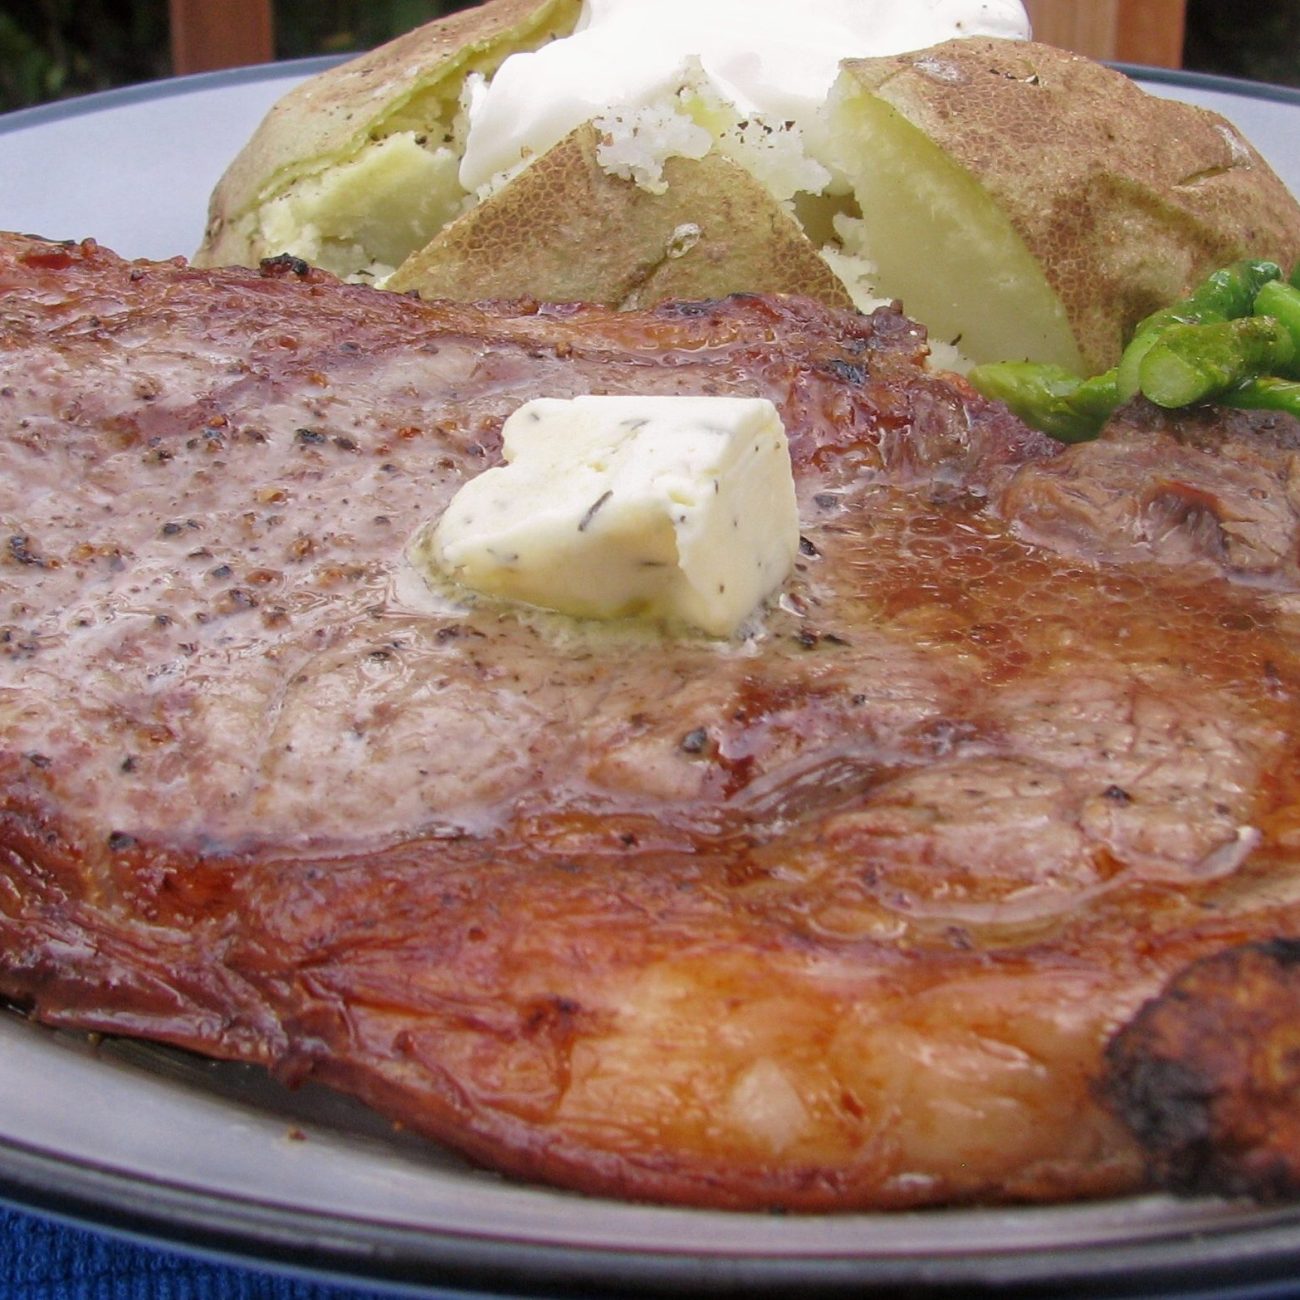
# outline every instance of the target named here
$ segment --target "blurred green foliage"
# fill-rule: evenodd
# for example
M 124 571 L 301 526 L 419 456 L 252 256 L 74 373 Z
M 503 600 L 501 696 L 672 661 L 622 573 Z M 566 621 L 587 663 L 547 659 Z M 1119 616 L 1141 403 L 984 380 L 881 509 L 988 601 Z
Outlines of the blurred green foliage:
M 142 4 L 127 0 L 4 0 L 0 5 L 0 109 L 10 109 L 169 74 L 169 62 L 165 0 Z
M 282 58 L 304 57 L 316 54 L 367 49 L 399 33 L 409 30 L 442 14 L 465 6 L 465 0 L 372 0 L 368 3 L 351 0 L 277 0 L 275 7 L 277 55 Z
M 0 111 L 165 76 L 170 74 L 167 0 L 0 0 Z M 467 0 L 277 0 L 275 7 L 276 53 L 281 59 L 366 49 L 441 14 L 464 6 Z
M 1242 4 L 1242 0 L 1188 0 L 1185 63 L 1187 68 L 1284 85 L 1300 86 L 1300 0 L 1273 0 L 1269 3 Z
M 0 0 L 0 111 L 169 75 L 167 0 Z M 1276 0 L 1243 8 L 1240 0 L 1189 0 L 1185 66 L 1197 70 L 1300 86 L 1300 0 Z M 364 49 L 450 10 L 463 7 L 470 0 L 275 0 L 277 57 L 291 58 Z

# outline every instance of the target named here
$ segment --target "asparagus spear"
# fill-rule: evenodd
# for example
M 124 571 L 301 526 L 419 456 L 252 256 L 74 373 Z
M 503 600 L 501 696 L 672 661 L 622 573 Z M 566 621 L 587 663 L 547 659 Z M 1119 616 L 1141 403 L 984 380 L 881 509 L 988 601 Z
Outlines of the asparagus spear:
M 1253 309 L 1255 315 L 1273 317 L 1284 327 L 1292 339 L 1298 358 L 1300 358 L 1300 289 L 1281 280 L 1268 283 L 1261 287 L 1255 299 Z M 1300 378 L 1295 361 L 1285 373 L 1292 378 Z M 1293 277 L 1300 277 L 1300 262 Z
M 1300 262 L 1287 283 L 1277 262 L 1255 259 L 1239 261 L 1208 276 L 1183 299 L 1141 320 L 1117 367 L 1085 380 L 1057 367 L 1024 362 L 995 363 L 976 367 L 969 376 L 976 389 L 1004 402 L 1026 422 L 1066 442 L 1094 438 L 1114 408 L 1141 391 L 1158 403 L 1179 405 L 1223 394 L 1274 368 L 1300 378 Z
M 1221 395 L 1259 375 L 1285 371 L 1296 358 L 1296 345 L 1287 329 L 1272 316 L 1246 316 L 1238 319 L 1196 324 L 1171 325 L 1161 330 L 1142 357 L 1139 369 L 1139 389 L 1148 399 L 1165 408 L 1181 407 Z
M 1257 295 L 1263 285 L 1282 278 L 1282 269 L 1276 262 L 1260 259 L 1239 261 L 1213 272 L 1197 285 L 1185 298 L 1153 313 L 1140 321 L 1119 362 L 1117 384 L 1121 402 L 1139 392 L 1142 361 L 1159 336 L 1168 328 L 1179 325 L 1202 324 L 1234 319 L 1250 314 Z
M 1246 409 L 1274 410 L 1300 417 L 1300 381 L 1273 376 L 1259 376 L 1247 381 L 1223 396 L 1220 400 L 1226 405 Z
M 1027 362 L 988 363 L 974 368 L 969 376 L 970 381 L 984 395 L 1001 401 L 1026 423 L 1064 442 L 1084 441 L 1096 437 L 1105 421 L 1118 403 L 1113 370 L 1086 380 L 1059 366 Z

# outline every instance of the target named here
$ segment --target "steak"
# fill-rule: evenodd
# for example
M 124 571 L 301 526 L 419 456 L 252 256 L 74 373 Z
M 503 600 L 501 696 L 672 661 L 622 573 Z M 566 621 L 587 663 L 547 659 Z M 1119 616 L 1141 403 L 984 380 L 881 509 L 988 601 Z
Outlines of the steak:
M 1285 1015 L 1265 1016 L 1230 1064 L 1221 1022 L 1233 997 L 1300 1000 L 1300 983 L 1260 963 L 1300 932 L 1299 442 L 1292 424 L 1201 413 L 1180 421 L 1130 407 L 1096 443 L 1066 449 L 1029 430 L 956 378 L 926 371 L 924 333 L 893 307 L 860 317 L 795 299 L 745 297 L 626 313 L 575 305 L 430 303 L 338 282 L 289 258 L 250 271 L 125 262 L 99 247 L 0 236 L 0 710 L 0 994 L 48 1024 L 153 1039 L 348 1091 L 405 1126 L 504 1172 L 590 1192 L 706 1206 L 814 1210 L 1056 1200 L 1169 1186 L 1294 1195 L 1300 1162 L 1285 1126 L 1237 1140 L 1252 1089 L 1288 1046 Z M 526 399 L 589 392 L 769 396 L 790 432 L 803 532 L 797 570 L 746 635 L 728 643 L 493 605 L 423 581 L 406 549 L 465 479 L 498 461 L 502 420 Z

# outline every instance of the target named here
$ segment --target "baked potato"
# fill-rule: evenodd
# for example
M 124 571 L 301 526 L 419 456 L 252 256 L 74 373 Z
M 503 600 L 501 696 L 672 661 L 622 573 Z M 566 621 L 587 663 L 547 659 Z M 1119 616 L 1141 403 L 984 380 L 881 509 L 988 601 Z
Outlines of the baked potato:
M 1247 254 L 1290 262 L 1300 255 L 1300 206 L 1249 143 L 1225 120 L 1205 110 L 1149 95 L 1121 73 L 1044 44 L 970 37 L 906 55 L 846 61 L 825 106 L 822 130 L 762 147 L 745 121 L 697 88 L 664 110 L 687 118 L 706 145 L 685 156 L 669 148 L 642 170 L 627 166 L 623 119 L 596 118 L 497 183 L 469 194 L 460 183 L 470 85 L 490 78 L 508 55 L 570 34 L 580 15 L 580 0 L 487 0 L 311 79 L 277 104 L 215 190 L 199 264 L 248 263 L 286 251 L 341 275 L 433 296 L 581 299 L 631 306 L 669 297 L 706 298 L 740 290 L 807 293 L 837 305 L 895 298 L 971 362 L 1024 357 L 1087 374 L 1113 364 L 1131 325 L 1213 268 Z
M 464 209 L 467 197 L 457 178 L 465 130 L 462 96 L 470 77 L 490 77 L 510 54 L 533 49 L 574 30 L 582 0 L 490 0 L 485 4 L 438 19 L 305 81 L 281 97 L 225 172 L 211 196 L 206 232 L 195 262 L 200 265 L 255 264 L 264 257 L 288 251 L 343 277 L 383 277 Z
M 554 300 L 592 301 L 632 308 L 671 298 L 711 298 L 746 290 L 807 293 L 833 305 L 852 306 L 849 293 L 796 221 L 747 170 L 715 150 L 700 158 L 670 157 L 663 164 L 665 188 L 659 193 L 612 174 L 598 163 L 599 135 L 592 123 L 577 128 L 512 181 L 442 229 L 426 246 L 411 254 L 387 283 L 396 290 L 416 289 L 424 296 L 461 297 L 472 284 L 475 295 L 505 299 L 523 294 Z
M 978 360 L 1026 358 L 1093 374 L 1115 363 L 1133 326 L 1216 268 L 1245 256 L 1270 257 L 1289 267 L 1300 254 L 1300 204 L 1233 125 L 1208 110 L 1149 94 L 1128 77 L 1097 62 L 1047 46 L 976 38 L 902 56 L 846 62 L 829 106 L 839 170 L 848 178 L 861 210 L 861 245 L 876 264 L 880 282 L 934 331 L 962 335 L 963 351 Z

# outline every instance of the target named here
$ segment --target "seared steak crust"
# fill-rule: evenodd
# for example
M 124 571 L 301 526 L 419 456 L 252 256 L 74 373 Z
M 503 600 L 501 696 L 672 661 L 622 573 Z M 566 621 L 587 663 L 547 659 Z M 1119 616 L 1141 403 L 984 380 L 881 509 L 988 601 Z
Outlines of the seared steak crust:
M 1184 1192 L 1252 1195 L 1272 1198 L 1293 1197 L 1300 1192 L 1300 1018 L 1300 940 L 1274 939 L 1240 945 L 1197 961 L 1140 1010 L 1108 1046 L 1108 1085 L 1115 1104 L 1149 1151 L 1154 1181 Z
M 1199 509 L 1123 515 L 1123 424 L 1095 447 L 1062 452 L 953 380 L 923 372 L 921 333 L 893 309 L 860 318 L 797 301 L 744 298 L 622 315 L 597 308 L 431 304 L 339 284 L 288 260 L 256 272 L 123 263 L 102 249 L 0 240 L 0 492 L 6 532 L 0 567 L 0 991 L 51 1023 L 147 1036 L 336 1085 L 494 1167 L 591 1191 L 710 1205 L 818 1209 L 1054 1198 L 1128 1191 L 1146 1178 L 1142 1139 L 1102 1097 L 1108 1039 L 1183 966 L 1264 934 L 1300 933 L 1297 657 L 1287 440 L 1253 449 L 1239 437 L 1177 471 L 1139 456 L 1140 493 L 1194 500 Z M 797 572 L 744 640 L 723 644 L 504 609 L 426 588 L 407 567 L 405 545 L 466 477 L 494 462 L 502 419 L 527 397 L 588 392 L 756 393 L 775 400 L 791 433 L 805 539 Z M 1254 501 L 1248 530 L 1212 527 Z M 1281 483 L 1284 509 L 1251 493 Z

